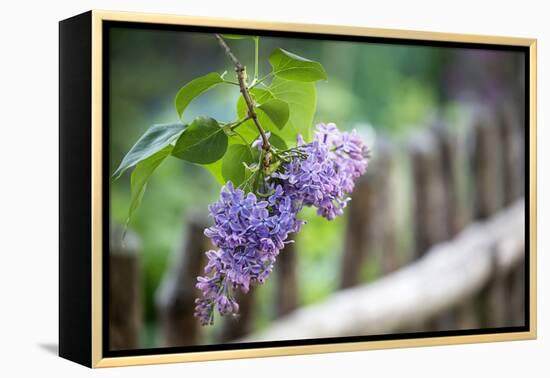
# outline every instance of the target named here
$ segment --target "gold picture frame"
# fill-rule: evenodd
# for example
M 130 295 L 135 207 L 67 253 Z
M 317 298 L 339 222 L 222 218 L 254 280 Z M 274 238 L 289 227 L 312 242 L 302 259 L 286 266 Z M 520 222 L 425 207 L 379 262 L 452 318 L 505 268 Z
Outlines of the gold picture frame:
M 76 339 L 76 327 L 70 330 L 60 329 L 60 355 L 92 367 L 105 367 L 259 357 L 411 347 L 534 339 L 537 335 L 536 260 L 536 206 L 537 202 L 536 161 L 537 138 L 536 133 L 537 112 L 536 105 L 536 67 L 537 39 L 430 32 L 330 25 L 303 24 L 167 15 L 94 10 L 85 14 L 86 21 L 79 30 L 89 30 L 90 44 L 90 75 L 89 82 L 91 91 L 89 108 L 91 134 L 84 137 L 90 140 L 90 196 L 89 207 L 91 218 L 89 232 L 90 252 L 80 266 L 71 265 L 75 270 L 89 268 L 90 294 L 83 297 L 89 301 L 90 314 L 84 323 L 89 322 L 89 329 L 83 324 L 79 332 L 89 332 L 90 349 L 85 349 L 85 354 L 90 353 L 89 358 L 82 358 L 82 353 L 73 354 L 68 348 L 75 348 L 72 334 Z M 528 259 L 529 265 L 529 330 L 522 332 L 491 333 L 485 334 L 427 337 L 419 338 L 270 347 L 249 349 L 240 349 L 114 357 L 105 357 L 103 351 L 103 292 L 103 213 L 105 209 L 102 196 L 105 178 L 102 144 L 103 138 L 103 58 L 103 23 L 109 21 L 171 25 L 202 26 L 217 28 L 292 32 L 415 40 L 517 46 L 528 48 L 529 122 L 529 233 L 527 237 L 529 241 Z M 74 314 L 68 310 L 69 305 L 60 298 L 60 323 L 66 324 Z M 70 279 L 65 275 L 60 284 L 61 296 L 71 296 L 65 289 Z M 68 49 L 72 42 L 66 42 L 61 34 L 61 48 Z M 64 103 L 62 95 L 61 112 L 68 103 Z M 67 33 L 72 30 L 61 27 L 62 32 Z M 61 252 L 61 260 L 69 258 Z M 65 274 L 66 270 L 60 268 L 60 274 Z M 72 259 L 65 264 L 76 264 Z M 61 238 L 66 237 L 61 229 Z M 60 70 L 64 75 L 62 62 Z

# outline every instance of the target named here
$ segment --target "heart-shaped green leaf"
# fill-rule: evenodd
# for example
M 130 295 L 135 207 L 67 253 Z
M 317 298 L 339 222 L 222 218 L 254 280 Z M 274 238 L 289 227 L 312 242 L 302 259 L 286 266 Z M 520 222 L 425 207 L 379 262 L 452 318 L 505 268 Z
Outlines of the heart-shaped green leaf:
M 138 163 L 132 173 L 131 178 L 131 200 L 128 215 L 128 221 L 130 220 L 135 211 L 139 206 L 143 197 L 148 181 L 154 171 L 164 160 L 171 152 L 173 148 L 173 145 L 167 145 L 166 147 Z
M 279 99 L 272 99 L 265 102 L 258 106 L 258 109 L 261 109 L 270 119 L 277 128 L 282 129 L 286 124 L 289 118 L 289 105 L 285 102 Z
M 327 79 L 327 75 L 323 67 L 320 63 L 304 58 L 279 48 L 276 48 L 268 59 L 273 68 L 273 73 L 277 76 L 289 80 L 308 82 L 312 82 Z
M 183 114 L 189 103 L 204 92 L 208 90 L 214 86 L 224 81 L 222 77 L 217 73 L 214 72 L 197 78 L 191 81 L 181 88 L 176 95 L 175 100 L 175 104 L 176 110 L 180 118 L 183 118 Z
M 187 125 L 180 123 L 176 123 L 174 124 L 163 124 L 155 125 L 148 129 L 138 141 L 134 145 L 122 160 L 119 166 L 112 176 L 116 181 L 126 170 L 159 151 L 176 140 L 183 131 Z
M 233 144 L 228 149 L 222 161 L 222 174 L 225 181 L 232 181 L 235 186 L 239 185 L 246 179 L 246 170 L 243 163 L 250 165 L 257 159 L 257 150 L 251 150 L 250 147 L 243 144 Z
M 289 106 L 289 119 L 284 129 L 277 131 L 277 134 L 283 138 L 289 146 L 296 144 L 296 138 L 298 134 L 302 135 L 307 142 L 311 141 L 311 132 L 317 99 L 317 95 L 315 83 L 286 80 L 279 77 L 275 77 L 268 89 L 270 94 L 275 98 L 286 102 Z
M 209 171 L 219 184 L 224 185 L 226 181 L 223 176 L 222 171 L 222 164 L 225 158 L 224 155 L 224 159 L 221 159 L 213 163 L 207 164 L 202 166 Z M 239 136 L 235 135 L 228 137 L 228 151 L 232 145 L 237 144 L 243 144 L 243 140 Z
M 208 117 L 198 117 L 191 123 L 178 139 L 171 154 L 178 158 L 199 164 L 208 164 L 213 163 L 222 158 L 227 149 L 228 141 L 228 137 L 215 119 Z

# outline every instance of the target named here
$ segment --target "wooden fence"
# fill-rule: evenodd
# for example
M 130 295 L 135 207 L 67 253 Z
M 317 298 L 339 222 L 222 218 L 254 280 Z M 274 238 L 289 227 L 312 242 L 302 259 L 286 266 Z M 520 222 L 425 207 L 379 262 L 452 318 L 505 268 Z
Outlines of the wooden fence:
M 522 260 L 524 241 L 524 202 L 520 201 L 485 222 L 474 223 L 461 232 L 454 240 L 435 245 L 419 260 L 368 285 L 360 285 L 337 292 L 324 302 L 300 308 L 287 316 L 275 321 L 265 330 L 243 339 L 247 341 L 257 341 L 382 334 L 411 330 L 416 324 L 423 324 L 433 318 L 456 308 L 470 298 L 479 295 L 482 300 L 479 326 L 490 327 L 522 325 L 523 321 L 522 313 L 508 313 L 506 299 L 511 297 L 510 292 L 502 285 Z M 451 326 L 447 329 L 460 329 L 464 327 Z M 498 287 L 499 293 L 493 291 Z
M 299 256 L 299 245 L 291 244 L 280 254 L 275 269 L 274 318 L 268 329 L 254 334 L 255 289 L 240 298 L 241 313 L 238 319 L 224 319 L 224 327 L 214 336 L 218 343 L 239 340 L 266 340 L 436 330 L 484 328 L 521 325 L 525 322 L 524 313 L 525 294 L 524 229 L 525 128 L 519 112 L 508 102 L 491 109 L 474 108 L 469 121 L 459 128 L 435 119 L 430 127 L 420 129 L 399 143 L 382 137 L 377 139 L 367 174 L 359 180 L 347 212 L 347 225 L 341 261 L 339 289 L 322 303 L 300 308 L 298 302 L 297 260 Z M 208 242 L 202 231 L 210 223 L 203 216 L 193 215 L 184 229 L 187 241 L 172 265 L 157 293 L 158 312 L 165 346 L 189 345 L 201 342 L 201 328 L 192 316 L 195 278 L 201 273 Z M 116 328 L 116 334 L 128 333 L 120 339 L 138 341 L 139 327 L 124 327 L 120 325 L 142 319 L 131 311 L 141 311 L 136 305 L 111 314 L 111 329 Z M 371 282 L 362 281 L 360 271 L 367 258 L 374 255 L 379 256 L 379 275 Z M 132 282 L 139 282 L 139 277 L 127 277 L 128 268 L 112 250 L 111 257 L 111 277 L 126 277 Z M 124 295 L 112 286 L 112 301 L 122 300 Z M 126 264 L 139 265 L 129 259 Z M 133 253 L 133 259 L 139 259 L 139 254 Z

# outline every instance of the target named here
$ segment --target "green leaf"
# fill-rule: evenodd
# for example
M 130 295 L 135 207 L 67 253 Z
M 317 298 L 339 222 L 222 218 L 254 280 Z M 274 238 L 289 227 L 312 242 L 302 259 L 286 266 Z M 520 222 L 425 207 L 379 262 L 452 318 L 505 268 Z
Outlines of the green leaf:
M 174 124 L 163 124 L 155 125 L 148 129 L 134 145 L 122 160 L 119 166 L 112 176 L 116 181 L 127 169 L 137 164 L 162 149 L 176 140 L 183 131 L 187 125 L 180 123 Z
M 265 103 L 273 99 L 274 98 L 272 94 L 267 90 L 259 88 L 252 88 L 250 92 L 257 106 Z M 244 102 L 244 97 L 243 99 L 243 103 L 245 111 L 246 113 L 246 105 Z
M 173 148 L 173 145 L 167 145 L 166 147 L 138 163 L 132 173 L 131 178 L 131 200 L 128 215 L 128 223 L 133 214 L 139 206 L 143 197 L 149 178 L 154 171 L 164 160 L 169 155 Z
M 187 107 L 191 101 L 200 95 L 214 86 L 224 81 L 222 77 L 218 73 L 214 72 L 197 78 L 191 81 L 181 88 L 176 95 L 175 100 L 175 104 L 176 110 L 180 118 L 182 118 L 184 111 Z
M 235 186 L 239 185 L 246 179 L 246 170 L 243 163 L 250 165 L 255 161 L 254 151 L 248 146 L 241 144 L 235 144 L 230 146 L 222 161 L 222 174 L 225 181 L 232 181 Z
M 209 164 L 215 162 L 223 157 L 227 149 L 228 141 L 228 137 L 215 119 L 208 117 L 198 117 L 191 123 L 178 139 L 171 154 L 178 158 L 199 164 Z
M 225 159 L 221 159 L 217 161 L 203 166 L 205 168 L 209 171 L 219 184 L 224 185 L 226 181 L 222 174 L 222 164 Z M 228 149 L 235 144 L 243 144 L 243 140 L 238 136 L 234 135 L 235 136 L 229 136 L 228 141 Z
M 272 132 L 269 138 L 269 141 L 271 145 L 280 150 L 286 150 L 288 147 L 286 143 L 281 137 L 276 134 Z
M 275 75 L 288 80 L 311 82 L 327 79 L 327 75 L 323 67 L 320 63 L 304 58 L 279 48 L 276 48 L 268 59 L 273 68 L 273 71 Z
M 285 102 L 279 99 L 271 99 L 258 106 L 258 109 L 261 109 L 273 123 L 277 128 L 281 129 L 285 126 L 289 118 L 289 105 Z
M 298 134 L 301 134 L 307 142 L 311 141 L 311 132 L 317 101 L 317 94 L 315 84 L 311 82 L 303 82 L 286 80 L 279 77 L 275 77 L 268 89 L 272 96 L 285 102 L 289 105 L 289 119 L 284 129 L 277 131 L 277 134 L 283 138 L 289 146 L 296 144 L 296 138 Z

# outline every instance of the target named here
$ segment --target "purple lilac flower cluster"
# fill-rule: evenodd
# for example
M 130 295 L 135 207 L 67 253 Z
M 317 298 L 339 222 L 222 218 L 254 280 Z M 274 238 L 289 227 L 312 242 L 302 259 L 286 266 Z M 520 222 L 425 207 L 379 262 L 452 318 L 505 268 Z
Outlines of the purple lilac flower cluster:
M 212 324 L 214 307 L 222 315 L 237 314 L 239 308 L 235 298 L 237 288 L 246 293 L 253 283 L 263 283 L 272 271 L 276 257 L 285 244 L 290 233 L 298 231 L 303 222 L 297 219 L 296 215 L 299 210 L 289 197 L 285 196 L 281 185 L 270 186 L 271 194 L 264 200 L 259 200 L 254 193 L 245 194 L 242 189 L 235 189 L 232 183 L 228 182 L 222 189 L 219 201 L 209 206 L 209 210 L 215 224 L 204 232 L 218 249 L 207 252 L 208 262 L 205 268 L 206 276 L 198 277 L 197 287 L 202 293 L 202 297 L 196 300 L 195 316 L 199 318 L 203 325 Z
M 368 150 L 359 137 L 355 130 L 350 133 L 339 131 L 334 123 L 319 124 L 315 133 L 313 142 L 306 144 L 299 138 L 298 145 L 301 152 L 305 158 L 295 159 L 283 166 L 283 171 L 272 176 L 281 179 L 285 193 L 298 201 L 301 201 L 303 206 L 312 206 L 318 208 L 318 214 L 330 220 L 342 214 L 349 199 L 346 195 L 352 192 L 354 185 L 354 180 L 364 174 L 367 168 L 367 160 Z
M 209 206 L 210 213 L 214 220 L 214 225 L 204 231 L 218 249 L 207 252 L 208 262 L 205 268 L 205 276 L 198 277 L 197 287 L 202 293 L 202 297 L 196 300 L 195 315 L 203 325 L 212 324 L 215 308 L 221 315 L 238 314 L 239 306 L 235 299 L 236 290 L 247 293 L 252 283 L 264 283 L 272 270 L 277 256 L 285 244 L 292 242 L 288 237 L 290 233 L 298 232 L 303 222 L 296 217 L 303 206 L 315 206 L 318 210 L 318 214 L 330 220 L 341 214 L 348 200 L 347 196 L 353 189 L 355 180 L 366 171 L 368 150 L 354 131 L 350 133 L 340 132 L 333 123 L 318 125 L 313 142 L 305 144 L 301 136 L 291 158 L 281 165 L 280 169 L 267 178 L 265 184 L 268 193 L 263 200 L 252 193 L 245 194 L 243 190 L 235 188 L 230 181 L 222 188 L 219 201 Z

